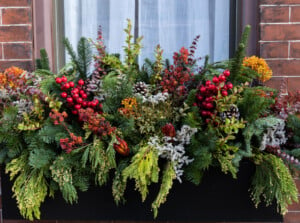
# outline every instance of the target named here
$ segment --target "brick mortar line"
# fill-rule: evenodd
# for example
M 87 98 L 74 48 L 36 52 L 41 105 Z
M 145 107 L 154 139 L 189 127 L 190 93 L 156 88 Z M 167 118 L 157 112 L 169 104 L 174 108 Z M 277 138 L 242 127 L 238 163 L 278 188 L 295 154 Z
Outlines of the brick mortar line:
M 260 25 L 300 25 L 300 22 L 272 22 L 274 23 L 269 22 L 267 23 L 261 22 Z
M 291 22 L 291 6 L 289 6 L 289 22 Z
M 2 52 L 2 59 L 5 59 L 4 54 L 4 48 L 3 43 L 1 43 L 2 49 L 1 48 Z
M 298 75 L 273 75 L 272 78 L 300 78 L 300 74 Z
M 292 43 L 288 42 L 288 59 L 292 59 L 290 57 L 290 52 L 291 44 Z
M 1 42 L 0 40 L 0 43 L 5 44 L 18 44 L 22 43 L 33 44 L 32 41 L 20 41 L 6 42 Z
M 31 6 L 10 6 L 4 7 L 6 6 L 1 6 L 0 9 L 31 9 Z
M 260 40 L 257 42 L 262 43 L 290 43 L 288 42 L 293 43 L 296 42 L 294 43 L 300 42 L 300 40 Z
M 300 58 L 265 58 L 263 59 L 271 61 L 275 60 L 279 60 L 288 61 L 292 60 L 299 61 L 300 59 Z
M 32 26 L 32 24 L 1 24 L 0 27 L 13 27 L 26 26 Z
M 31 61 L 34 59 L 30 59 L 26 58 L 27 59 L 0 59 L 0 62 L 6 61 L 6 62 L 10 61 L 14 61 L 18 62 L 23 61 Z
M 261 4 L 260 7 L 290 7 L 288 6 L 292 7 L 295 7 L 300 6 L 300 4 Z

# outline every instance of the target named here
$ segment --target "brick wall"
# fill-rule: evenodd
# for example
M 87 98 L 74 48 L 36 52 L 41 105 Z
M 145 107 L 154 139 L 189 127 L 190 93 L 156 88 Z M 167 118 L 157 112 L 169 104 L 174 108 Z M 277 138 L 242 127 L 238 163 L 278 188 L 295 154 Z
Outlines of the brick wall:
M 32 0 L 0 0 L 0 71 L 3 71 L 4 69 L 13 65 L 23 68 L 23 69 L 32 70 L 33 66 L 33 46 L 32 23 Z M 1 191 L 1 177 L 0 179 L 0 223 L 3 223 L 2 214 Z
M 33 51 L 32 18 L 32 0 L 0 0 L 0 72 L 4 69 L 13 65 L 23 68 L 23 69 L 32 70 L 33 66 Z
M 273 71 L 273 77 L 267 84 L 272 87 L 279 88 L 283 80 L 287 81 L 287 87 L 286 91 L 294 91 L 300 89 L 300 0 L 260 0 L 260 39 L 259 44 L 261 57 L 265 58 Z M 300 223 L 300 204 L 294 204 L 290 206 L 289 211 L 284 220 L 285 223 Z M 300 187 L 300 179 L 295 179 L 299 191 Z
M 278 89 L 283 78 L 287 78 L 288 83 L 287 87 L 290 92 L 299 89 L 300 79 L 300 0 L 260 0 L 260 50 L 261 56 L 265 58 L 272 69 L 274 77 L 267 84 Z

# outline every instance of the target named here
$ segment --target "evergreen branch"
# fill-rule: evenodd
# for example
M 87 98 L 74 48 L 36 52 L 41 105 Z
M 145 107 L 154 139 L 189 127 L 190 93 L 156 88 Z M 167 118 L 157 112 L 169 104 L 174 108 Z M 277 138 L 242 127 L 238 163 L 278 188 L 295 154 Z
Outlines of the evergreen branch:
M 154 218 L 156 218 L 158 213 L 158 209 L 160 206 L 162 204 L 166 202 L 167 196 L 169 193 L 169 192 L 173 185 L 173 180 L 176 179 L 176 175 L 173 164 L 170 162 L 168 162 L 165 167 L 164 171 L 163 172 L 162 180 L 159 192 L 155 200 L 152 204 L 153 214 L 154 212 Z

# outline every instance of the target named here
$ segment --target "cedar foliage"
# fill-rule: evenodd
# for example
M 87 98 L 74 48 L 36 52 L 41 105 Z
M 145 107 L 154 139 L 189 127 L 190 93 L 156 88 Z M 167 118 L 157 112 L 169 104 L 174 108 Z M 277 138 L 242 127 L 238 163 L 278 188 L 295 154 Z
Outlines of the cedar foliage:
M 289 170 L 281 159 L 271 154 L 264 154 L 260 163 L 256 167 L 256 171 L 252 181 L 251 194 L 252 199 L 256 206 L 260 204 L 262 200 L 267 204 L 265 205 L 271 205 L 276 200 L 278 210 L 281 214 L 285 214 L 288 210 L 288 205 L 298 201 L 298 191 Z

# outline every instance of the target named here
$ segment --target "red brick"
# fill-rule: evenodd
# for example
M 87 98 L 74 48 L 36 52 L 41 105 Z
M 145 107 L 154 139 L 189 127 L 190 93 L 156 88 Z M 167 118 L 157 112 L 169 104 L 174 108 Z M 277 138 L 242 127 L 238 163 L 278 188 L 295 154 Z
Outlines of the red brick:
M 288 84 L 288 88 L 289 92 L 295 92 L 300 90 L 300 77 L 294 77 L 292 78 L 287 78 L 289 79 Z M 300 191 L 300 183 L 297 184 L 298 191 Z M 300 208 L 300 203 L 299 206 Z
M 293 58 L 300 58 L 300 42 L 291 42 L 290 45 L 290 57 Z
M 260 4 L 300 4 L 300 0 L 260 0 Z
M 300 6 L 293 6 L 295 7 L 291 7 L 291 22 L 299 22 L 300 20 Z
M 4 52 L 4 58 L 7 59 L 31 59 L 32 57 L 32 44 L 26 43 L 11 43 L 7 44 L 5 43 L 3 44 Z
M 31 6 L 31 0 L 0 0 L 0 7 L 11 6 Z
M 300 77 L 300 60 L 269 60 L 267 62 L 273 71 L 273 76 L 277 76 L 288 75 L 286 76 L 293 75 L 299 75 Z
M 32 39 L 32 27 L 30 26 L 3 26 L 1 27 L 0 28 L 0 42 L 5 42 L 22 41 L 31 41 Z
M 289 7 L 285 6 L 281 6 L 279 7 L 262 7 L 261 10 L 261 22 L 269 23 L 276 22 L 289 22 Z
M 300 179 L 298 178 L 296 179 L 294 179 L 297 187 L 298 191 L 300 191 Z M 293 81 L 288 81 L 291 82 Z M 300 81 L 300 78 L 299 79 Z
M 280 24 L 272 25 L 268 24 L 265 24 L 261 25 L 261 40 L 269 41 L 276 40 L 300 40 L 300 24 Z
M 277 89 L 279 90 L 285 81 L 285 78 L 272 77 L 270 80 L 265 83 L 266 85 L 266 86 Z M 287 92 L 287 89 L 284 90 Z
M 0 61 L 0 71 L 2 71 L 12 66 L 16 66 L 26 70 L 31 71 L 33 70 L 33 62 L 31 61 Z
M 266 42 L 260 44 L 260 56 L 264 58 L 287 58 L 288 56 L 288 43 L 286 42 Z
M 284 223 L 299 223 L 300 216 L 300 212 L 291 212 L 287 213 L 284 217 Z
M 31 10 L 28 8 L 17 8 L 19 9 L 11 8 L 7 8 L 2 10 L 2 24 L 31 24 Z
M 291 205 L 289 205 L 288 210 L 291 211 L 300 211 L 300 204 L 298 203 L 294 203 Z

